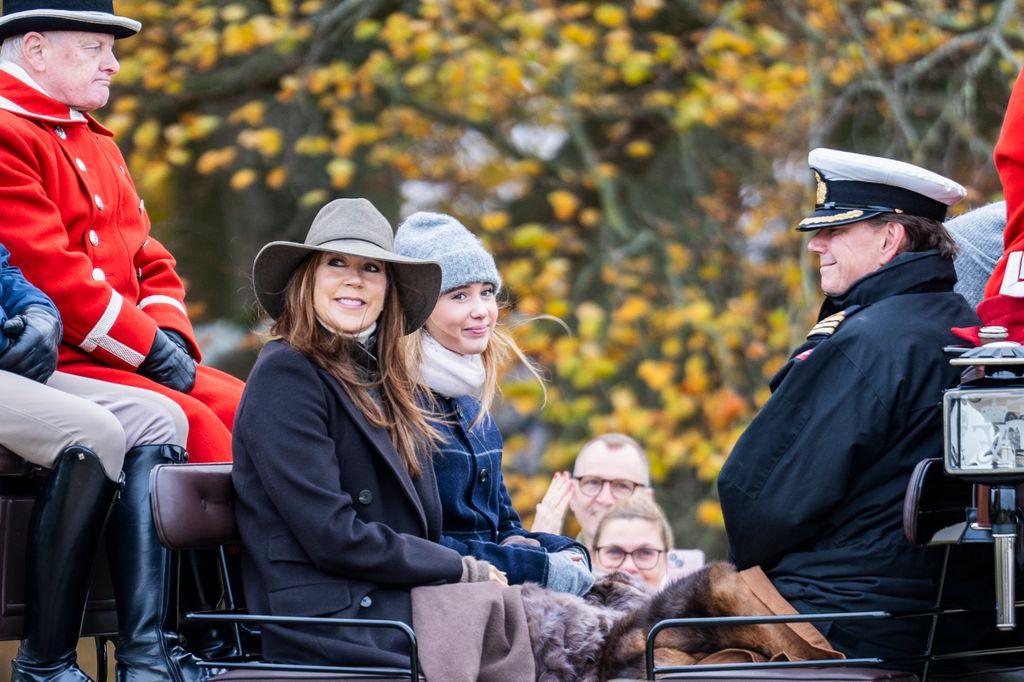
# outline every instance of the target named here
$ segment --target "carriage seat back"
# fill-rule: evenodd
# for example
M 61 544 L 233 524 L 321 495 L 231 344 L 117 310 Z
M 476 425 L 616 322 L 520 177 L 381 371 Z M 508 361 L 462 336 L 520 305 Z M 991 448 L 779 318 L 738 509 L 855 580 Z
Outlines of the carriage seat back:
M 923 546 L 931 544 L 948 544 L 958 542 L 965 529 L 967 521 L 967 510 L 973 506 L 973 493 L 971 483 L 944 475 L 942 459 L 934 458 L 920 461 L 912 473 L 904 500 L 903 523 L 905 535 L 912 545 Z
M 234 491 L 231 479 L 231 463 L 217 464 L 167 464 L 155 466 L 151 475 L 150 484 L 153 519 L 161 544 L 173 550 L 200 549 L 239 544 L 240 540 L 234 514 Z

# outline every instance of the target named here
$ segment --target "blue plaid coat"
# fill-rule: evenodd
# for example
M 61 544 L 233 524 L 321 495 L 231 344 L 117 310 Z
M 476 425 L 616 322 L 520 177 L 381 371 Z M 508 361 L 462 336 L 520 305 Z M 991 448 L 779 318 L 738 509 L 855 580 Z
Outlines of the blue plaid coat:
M 567 537 L 545 533 L 534 533 L 524 529 L 504 483 L 502 472 L 502 438 L 494 419 L 489 414 L 473 428 L 469 428 L 480 408 L 479 402 L 473 397 L 448 398 L 435 393 L 433 410 L 445 417 L 434 424 L 443 437 L 443 442 L 434 458 L 434 466 L 443 510 L 442 544 L 463 554 L 487 561 L 506 573 L 510 584 L 520 584 L 527 581 L 546 584 L 548 567 L 547 554 L 571 548 L 585 552 L 582 545 Z M 541 543 L 540 547 L 519 544 L 501 545 L 502 540 L 516 535 L 535 539 Z

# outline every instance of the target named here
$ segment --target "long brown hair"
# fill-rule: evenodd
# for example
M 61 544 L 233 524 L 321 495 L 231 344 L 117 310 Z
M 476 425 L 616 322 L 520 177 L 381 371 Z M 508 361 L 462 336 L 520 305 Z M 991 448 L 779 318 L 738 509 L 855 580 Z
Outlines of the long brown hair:
M 428 459 L 431 445 L 439 436 L 428 420 L 428 414 L 418 404 L 417 395 L 421 390 L 412 377 L 404 336 L 405 315 L 394 286 L 388 263 L 383 263 L 388 280 L 383 309 L 378 319 L 376 353 L 379 369 L 378 377 L 367 380 L 361 375 L 352 358 L 354 338 L 327 330 L 316 318 L 313 303 L 316 270 L 323 260 L 334 254 L 311 253 L 293 272 L 286 286 L 281 313 L 271 328 L 271 334 L 283 339 L 333 376 L 348 396 L 372 425 L 386 430 L 411 475 L 418 476 L 422 474 L 422 462 Z M 380 403 L 373 398 L 372 389 L 379 389 Z

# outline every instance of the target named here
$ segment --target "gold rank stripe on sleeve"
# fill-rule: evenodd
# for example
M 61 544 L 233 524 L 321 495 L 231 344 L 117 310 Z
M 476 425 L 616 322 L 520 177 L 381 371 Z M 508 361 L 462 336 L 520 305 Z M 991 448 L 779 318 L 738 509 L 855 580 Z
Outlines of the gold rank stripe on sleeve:
M 836 313 L 820 321 L 810 330 L 806 336 L 808 339 L 814 336 L 831 336 L 842 322 L 845 320 L 846 314 L 845 310 Z

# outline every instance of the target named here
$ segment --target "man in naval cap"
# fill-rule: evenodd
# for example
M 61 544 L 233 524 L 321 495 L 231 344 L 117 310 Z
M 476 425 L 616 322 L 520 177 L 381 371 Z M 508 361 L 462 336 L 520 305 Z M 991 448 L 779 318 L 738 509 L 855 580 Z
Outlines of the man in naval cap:
M 780 593 L 801 613 L 929 608 L 935 598 L 940 556 L 909 544 L 902 531 L 902 506 L 907 482 L 916 463 L 942 452 L 941 390 L 957 384 L 958 373 L 942 355 L 942 346 L 958 342 L 950 327 L 976 324 L 974 312 L 961 296 L 953 292 L 955 244 L 943 226 L 947 208 L 963 198 L 965 189 L 951 180 L 908 163 L 829 149 L 814 149 L 807 157 L 816 179 L 816 209 L 796 227 L 811 234 L 807 248 L 819 258 L 820 285 L 826 295 L 815 326 L 770 383 L 772 395 L 734 447 L 718 479 L 719 492 L 733 560 L 740 570 L 760 566 Z M 851 656 L 903 656 L 924 651 L 928 619 L 818 623 L 833 646 Z

